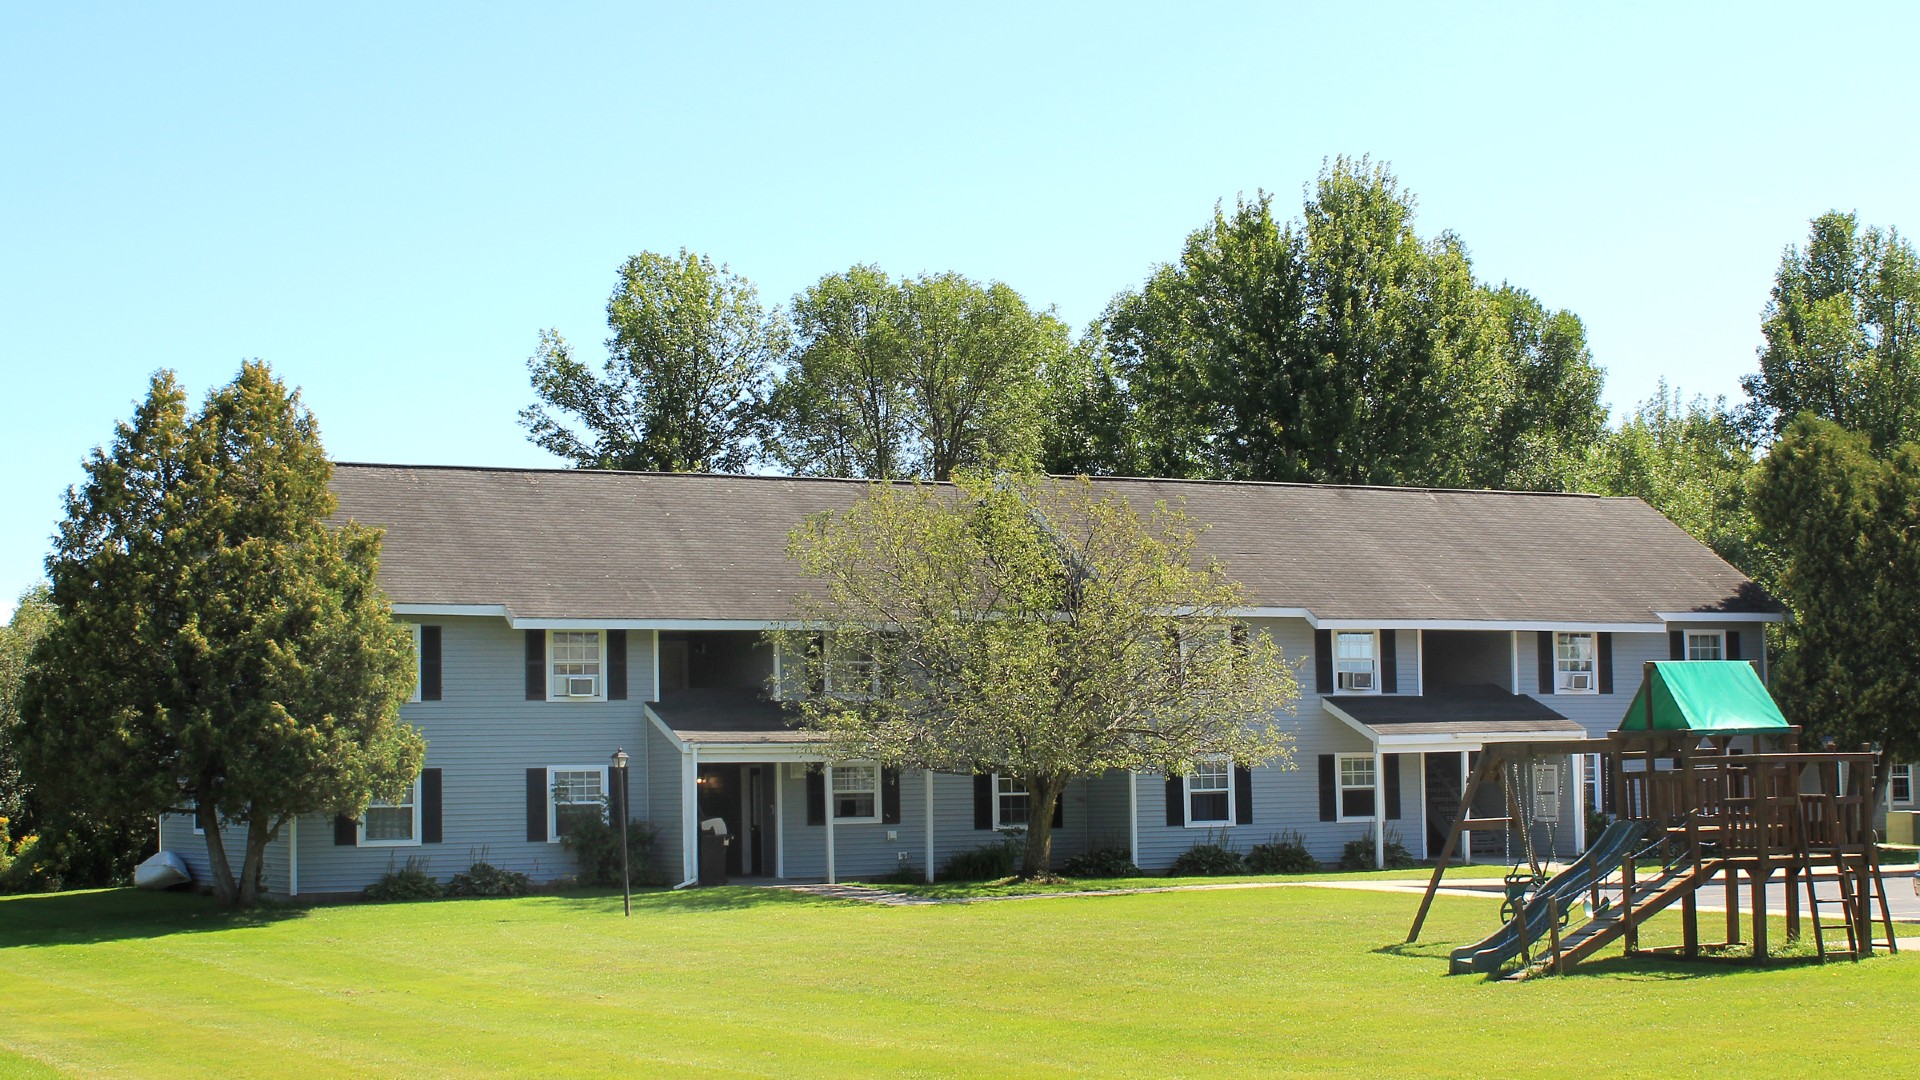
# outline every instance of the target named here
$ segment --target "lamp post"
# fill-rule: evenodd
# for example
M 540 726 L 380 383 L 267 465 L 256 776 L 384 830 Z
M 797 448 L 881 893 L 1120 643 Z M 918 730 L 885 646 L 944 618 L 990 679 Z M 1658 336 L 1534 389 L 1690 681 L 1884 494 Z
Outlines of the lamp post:
M 615 789 L 619 794 L 617 799 L 620 821 L 620 843 L 622 867 L 624 912 L 626 917 L 631 917 L 631 894 L 628 847 L 628 810 L 626 805 L 627 791 L 627 771 L 629 756 L 622 748 L 617 748 L 612 757 Z

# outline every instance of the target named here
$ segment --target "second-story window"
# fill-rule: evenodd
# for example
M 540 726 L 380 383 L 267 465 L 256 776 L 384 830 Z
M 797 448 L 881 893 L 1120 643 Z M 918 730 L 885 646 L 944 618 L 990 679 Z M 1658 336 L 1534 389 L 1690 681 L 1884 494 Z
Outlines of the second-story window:
M 550 698 L 556 700 L 595 700 L 604 698 L 602 651 L 602 636 L 600 631 L 556 631 L 549 632 L 550 668 Z
M 1691 631 L 1686 634 L 1686 659 L 1694 661 L 1716 661 L 1724 659 L 1724 635 L 1720 632 L 1705 632 Z
M 1378 690 L 1376 669 L 1377 637 L 1373 631 L 1339 631 L 1334 634 L 1336 691 L 1348 693 L 1372 693 Z
M 1563 693 L 1598 693 L 1594 634 L 1585 632 L 1555 634 L 1555 657 L 1556 691 Z

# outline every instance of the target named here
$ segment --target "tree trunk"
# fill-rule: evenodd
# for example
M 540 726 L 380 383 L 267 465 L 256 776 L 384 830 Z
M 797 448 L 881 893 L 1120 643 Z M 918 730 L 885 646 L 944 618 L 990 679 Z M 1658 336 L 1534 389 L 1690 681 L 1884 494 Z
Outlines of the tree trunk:
M 272 837 L 274 830 L 269 827 L 260 808 L 256 805 L 251 808 L 241 878 L 238 884 L 238 898 L 240 906 L 251 906 L 259 902 L 260 883 L 265 847 Z
M 1029 811 L 1021 874 L 1023 878 L 1031 880 L 1050 876 L 1052 827 L 1054 807 L 1065 786 L 1064 779 L 1052 776 L 1028 778 Z
M 231 907 L 238 901 L 238 894 L 220 830 L 218 815 L 206 800 L 196 799 L 196 821 L 202 829 L 207 850 L 214 894 L 221 905 Z

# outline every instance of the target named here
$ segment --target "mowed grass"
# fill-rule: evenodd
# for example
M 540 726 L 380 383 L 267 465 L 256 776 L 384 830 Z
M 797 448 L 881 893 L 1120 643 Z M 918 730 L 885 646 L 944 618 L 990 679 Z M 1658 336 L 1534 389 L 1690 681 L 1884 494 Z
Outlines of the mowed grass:
M 1605 959 L 1572 976 L 1509 984 L 1445 975 L 1447 950 L 1493 928 L 1492 902 L 1441 897 L 1421 944 L 1400 947 L 1416 896 L 1315 888 L 1227 890 L 900 908 L 826 901 L 774 890 L 728 888 L 637 896 L 633 919 L 622 919 L 617 894 L 335 907 L 226 917 L 199 897 L 115 891 L 0 900 L 0 1075 L 304 1076 L 613 1075 L 667 1076 L 954 1075 L 1218 1075 L 1226 1072 L 1388 1076 L 1648 1073 L 1801 1075 L 1835 1067 L 1870 1076 L 1911 1070 L 1920 963 L 1906 956 L 1816 967 Z
M 1227 885 L 1389 880 L 1427 882 L 1432 876 L 1432 867 L 1397 870 L 1334 871 L 1289 875 L 1233 875 L 1178 877 L 1150 875 L 1113 878 L 1068 878 L 1045 881 L 1024 881 L 1013 879 L 984 882 L 952 881 L 877 884 L 873 887 L 907 895 L 943 899 L 972 899 L 1074 892 L 1095 892 L 1186 887 L 1215 887 Z M 1471 881 L 1483 884 L 1501 880 L 1508 871 L 1503 865 L 1475 864 L 1448 868 L 1442 885 Z

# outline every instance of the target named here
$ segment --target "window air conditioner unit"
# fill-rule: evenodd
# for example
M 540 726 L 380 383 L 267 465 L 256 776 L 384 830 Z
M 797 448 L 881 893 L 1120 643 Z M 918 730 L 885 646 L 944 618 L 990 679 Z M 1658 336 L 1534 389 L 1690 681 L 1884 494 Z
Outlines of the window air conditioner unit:
M 1569 677 L 1569 688 L 1575 690 L 1587 690 L 1592 688 L 1592 675 L 1588 673 L 1571 673 Z
M 1373 689 L 1374 679 L 1372 672 L 1349 672 L 1345 673 L 1347 689 L 1357 691 L 1369 691 Z
M 568 697 L 595 697 L 596 685 L 596 678 L 592 676 L 568 676 L 566 682 Z

